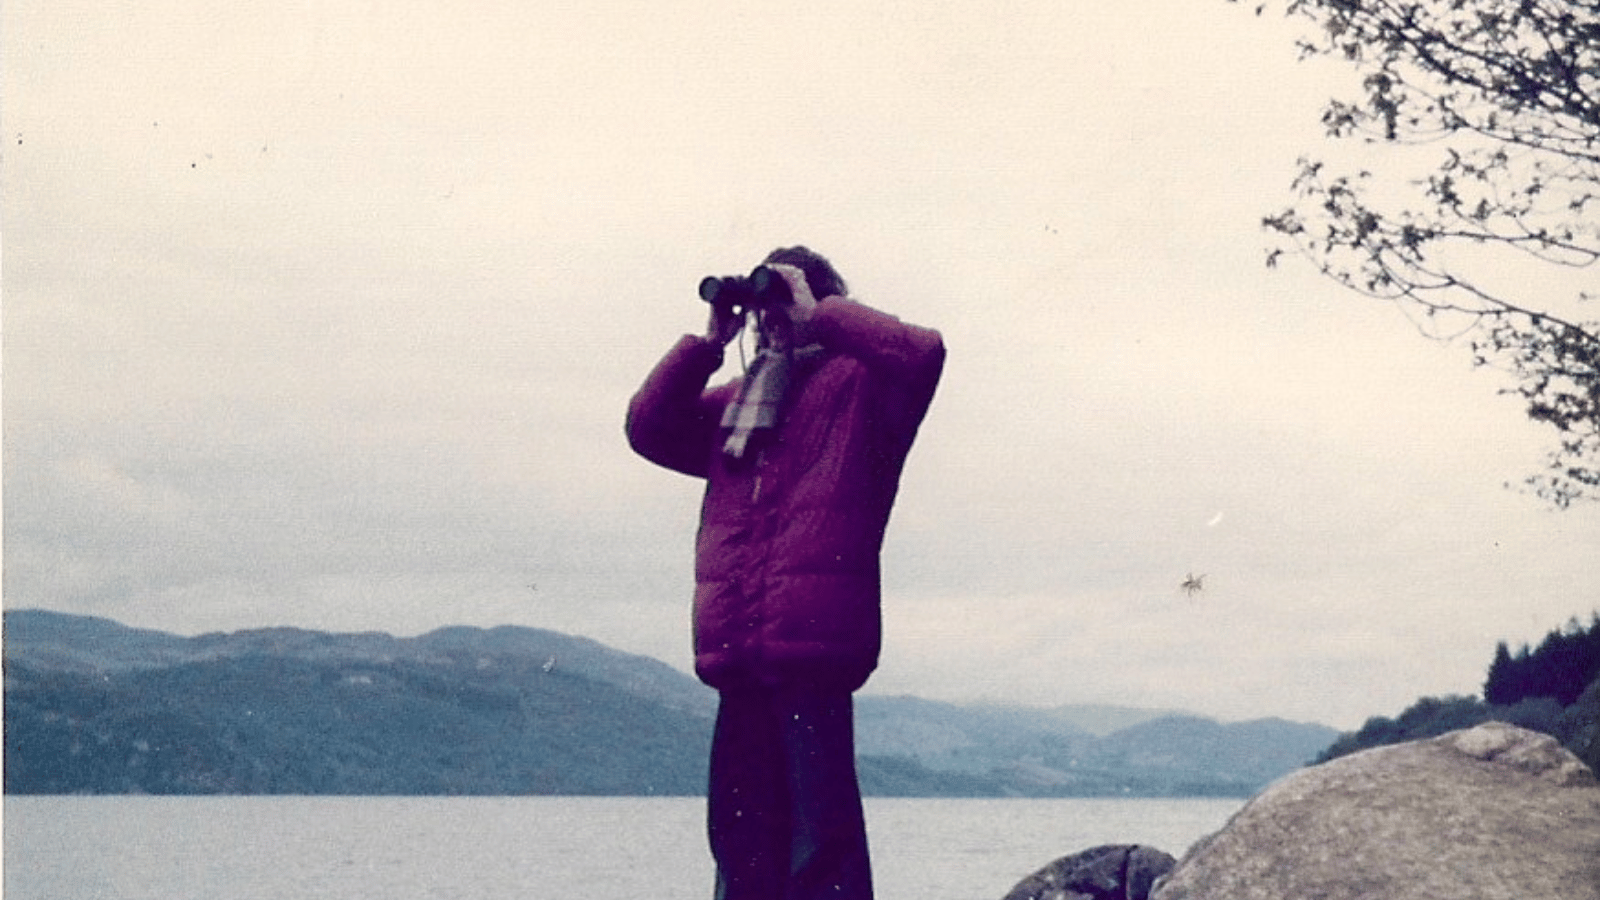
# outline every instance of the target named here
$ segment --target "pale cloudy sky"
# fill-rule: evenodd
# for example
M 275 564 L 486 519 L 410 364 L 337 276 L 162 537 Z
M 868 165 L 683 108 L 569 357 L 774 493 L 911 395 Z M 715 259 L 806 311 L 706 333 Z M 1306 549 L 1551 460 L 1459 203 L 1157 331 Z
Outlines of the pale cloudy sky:
M 1296 156 L 1320 147 L 1319 107 L 1349 76 L 1294 59 L 1291 25 L 1221 1 L 820 3 L 285 0 L 14 1 L 3 6 L 4 604 L 86 613 L 183 633 L 277 625 L 414 634 L 448 624 L 521 624 L 578 633 L 688 669 L 689 558 L 699 487 L 631 456 L 620 429 L 628 395 L 675 337 L 703 327 L 700 276 L 746 270 L 776 244 L 806 243 L 832 257 L 863 301 L 945 333 L 950 364 L 908 469 L 886 552 L 886 656 L 868 691 L 1035 704 L 1098 702 L 1187 709 L 1228 719 L 1273 715 L 1350 727 L 1427 694 L 1476 692 L 1496 640 L 1527 641 L 1600 607 L 1600 506 L 1558 512 L 1504 485 L 1538 469 L 1549 440 L 1462 347 L 1425 341 L 1396 309 L 1343 293 L 1295 260 L 1266 271 L 1259 218 L 1285 204 Z M 1177 588 L 1189 572 L 1207 576 L 1193 599 Z

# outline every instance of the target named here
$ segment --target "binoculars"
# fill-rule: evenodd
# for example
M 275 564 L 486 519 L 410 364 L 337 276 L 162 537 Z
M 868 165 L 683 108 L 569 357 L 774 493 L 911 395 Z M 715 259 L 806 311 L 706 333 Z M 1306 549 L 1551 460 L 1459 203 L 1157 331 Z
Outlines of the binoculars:
M 704 278 L 699 284 L 698 293 L 704 301 L 714 306 L 724 306 L 739 312 L 757 311 L 783 305 L 793 300 L 789 283 L 776 271 L 764 264 L 753 269 L 749 276 L 712 276 Z

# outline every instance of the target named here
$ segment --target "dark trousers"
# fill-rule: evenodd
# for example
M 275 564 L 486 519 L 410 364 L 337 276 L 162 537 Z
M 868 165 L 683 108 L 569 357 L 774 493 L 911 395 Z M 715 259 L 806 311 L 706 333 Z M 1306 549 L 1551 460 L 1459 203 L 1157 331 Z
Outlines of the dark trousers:
M 872 895 L 870 867 L 861 800 L 854 761 L 852 700 L 849 691 L 818 691 L 802 687 L 758 688 L 723 690 L 711 750 L 708 792 L 708 827 L 711 850 L 717 866 L 716 900 L 870 900 Z

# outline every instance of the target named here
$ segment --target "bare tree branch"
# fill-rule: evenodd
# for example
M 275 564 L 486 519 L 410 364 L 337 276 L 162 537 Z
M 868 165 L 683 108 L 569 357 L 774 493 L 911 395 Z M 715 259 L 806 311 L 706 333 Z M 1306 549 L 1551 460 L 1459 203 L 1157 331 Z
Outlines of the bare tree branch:
M 1331 138 L 1358 138 L 1382 160 L 1387 180 L 1380 191 L 1372 171 L 1338 172 L 1326 161 L 1303 158 L 1292 184 L 1293 204 L 1262 222 L 1284 242 L 1268 251 L 1269 266 L 1288 253 L 1310 259 L 1323 274 L 1358 293 L 1396 303 L 1430 337 L 1452 339 L 1470 335 L 1475 363 L 1507 372 L 1530 417 L 1557 429 L 1559 439 L 1542 472 L 1526 481 L 1539 494 L 1562 509 L 1581 499 L 1600 500 L 1600 322 L 1576 314 L 1597 292 L 1594 288 L 1552 291 L 1530 281 L 1505 286 L 1488 277 L 1504 253 L 1566 273 L 1589 270 L 1600 258 L 1600 22 L 1600 0 L 1285 0 L 1284 12 L 1317 25 L 1298 45 L 1302 58 L 1324 56 L 1349 61 L 1362 74 L 1359 98 L 1331 101 L 1321 119 Z M 1438 147 L 1432 166 L 1416 170 L 1416 152 Z

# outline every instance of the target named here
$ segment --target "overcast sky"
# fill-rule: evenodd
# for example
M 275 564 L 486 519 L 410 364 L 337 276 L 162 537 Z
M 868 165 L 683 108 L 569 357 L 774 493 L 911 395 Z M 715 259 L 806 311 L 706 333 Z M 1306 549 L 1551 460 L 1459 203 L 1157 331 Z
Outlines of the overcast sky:
M 868 692 L 1034 704 L 1089 702 L 1182 708 L 1226 719 L 1278 716 L 1350 728 L 1427 694 L 1477 693 L 1496 641 L 1525 642 L 1600 607 L 1600 505 L 1559 512 L 1505 485 L 1539 469 L 1550 440 L 1461 345 L 1426 341 L 1397 309 L 1343 292 L 1294 259 L 1267 271 L 1259 219 L 1286 204 L 1296 156 L 1320 148 L 1319 107 L 1350 76 L 1294 57 L 1290 24 L 1222 1 L 817 3 L 436 0 L 17 1 L 4 4 L 4 601 L 186 633 L 278 625 L 415 634 L 450 624 L 552 627 L 689 668 L 690 552 L 701 486 L 632 457 L 621 432 L 627 398 L 680 334 L 704 328 L 699 277 L 746 270 L 773 246 L 803 242 L 831 257 L 862 301 L 944 333 L 950 361 L 907 470 L 885 553 L 886 651 Z M 1192 598 L 1178 588 L 1189 573 L 1206 577 Z

